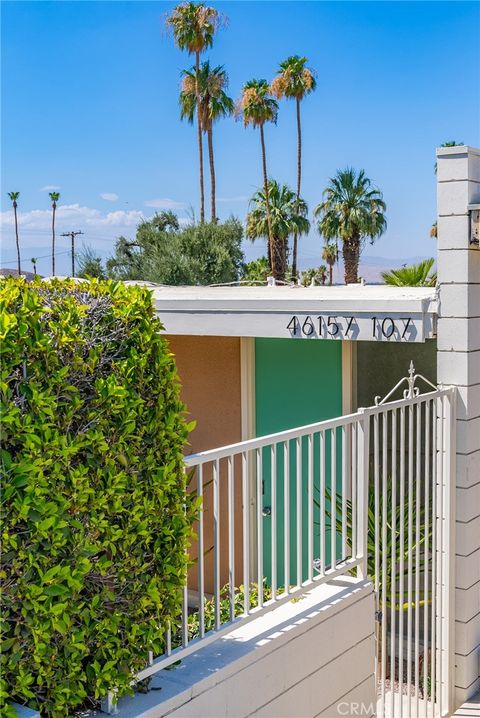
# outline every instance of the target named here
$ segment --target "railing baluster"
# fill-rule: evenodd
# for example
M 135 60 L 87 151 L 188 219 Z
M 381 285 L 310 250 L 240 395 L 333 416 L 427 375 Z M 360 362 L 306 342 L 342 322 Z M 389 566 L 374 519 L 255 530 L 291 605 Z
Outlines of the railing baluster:
M 331 477 L 331 504 L 330 508 L 331 514 L 331 565 L 331 569 L 335 571 L 336 565 L 336 537 L 337 533 L 336 529 L 337 515 L 337 466 L 336 443 L 336 429 L 331 429 Z
M 256 449 L 256 466 L 257 510 L 257 573 L 258 595 L 258 604 L 261 608 L 263 605 L 263 523 L 263 477 L 262 454 L 262 449 Z
M 438 401 L 440 410 L 438 436 L 438 472 L 437 476 L 438 488 L 438 542 L 437 546 L 438 562 L 438 653 L 439 664 L 437 672 L 438 692 L 439 714 L 443 715 L 444 691 L 444 683 L 445 677 L 443 669 L 444 665 L 443 624 L 444 620 L 443 611 L 443 582 L 444 542 L 444 474 L 443 470 L 444 466 L 444 422 L 445 418 L 444 405 L 444 397 L 442 396 Z
M 387 448 L 388 426 L 388 412 L 381 413 L 382 419 L 382 493 L 381 526 L 382 545 L 381 554 L 381 628 L 381 711 L 384 712 L 385 708 L 385 689 L 386 675 L 387 653 L 387 622 L 388 618 L 387 613 L 387 523 L 389 520 L 387 513 Z
M 272 598 L 275 599 L 277 595 L 277 475 L 276 452 L 276 446 L 274 443 L 271 447 L 271 496 L 272 500 L 271 513 L 271 562 L 272 566 L 271 577 Z
M 284 451 L 284 587 L 286 592 L 290 592 L 290 459 L 289 440 L 283 443 Z
M 352 427 L 352 453 L 351 451 L 352 463 L 351 494 L 352 494 L 351 505 L 351 554 L 353 558 L 357 558 L 358 554 L 357 537 L 357 517 L 358 495 L 357 486 L 358 478 L 357 462 L 358 460 L 358 423 L 355 423 Z
M 243 530 L 243 572 L 244 594 L 244 616 L 250 612 L 250 569 L 249 565 L 250 557 L 249 513 L 249 471 L 248 450 L 242 453 L 242 500 Z
M 407 583 L 407 679 L 408 701 L 409 717 L 412 712 L 412 708 L 411 704 L 412 700 L 411 690 L 412 678 L 412 612 L 413 566 L 413 555 L 412 551 L 413 541 L 413 499 L 414 495 L 413 478 L 413 463 L 414 457 L 413 434 L 413 415 L 414 417 L 413 405 L 410 405 L 408 415 L 408 502 L 407 534 L 408 538 Z
M 390 617 L 391 624 L 390 629 L 391 638 L 390 645 L 390 711 L 392 718 L 394 713 L 396 666 L 396 583 L 397 558 L 396 551 L 397 527 L 396 522 L 397 500 L 397 409 L 392 411 L 392 432 L 391 455 L 391 482 L 392 486 L 391 523 L 391 565 L 390 569 L 391 573 L 391 589 L 390 602 L 391 606 Z
M 405 457 L 406 448 L 405 441 L 406 436 L 405 425 L 405 407 L 401 407 L 400 412 L 400 525 L 399 548 L 399 629 L 399 690 L 398 692 L 400 696 L 399 705 L 400 718 L 403 716 L 403 703 L 404 661 L 404 595 L 405 587 L 404 583 L 405 571 L 405 565 L 404 561 L 405 551 Z
M 234 456 L 228 456 L 227 472 L 228 512 L 229 540 L 229 612 L 230 620 L 233 621 L 235 617 L 235 505 L 234 482 Z
M 320 569 L 321 575 L 324 575 L 326 570 L 326 507 L 326 473 L 325 469 L 326 461 L 326 437 L 325 432 L 321 431 L 320 434 Z
M 437 443 L 437 427 L 438 421 L 437 400 L 432 401 L 432 511 L 432 525 L 433 529 L 432 534 L 432 566 L 431 589 L 432 593 L 431 628 L 431 696 L 433 716 L 436 712 L 435 706 L 437 699 L 437 680 L 436 676 L 437 658 L 437 637 L 436 633 L 438 608 L 437 601 L 437 522 Z
M 415 412 L 416 418 L 416 445 L 415 449 L 416 453 L 415 457 L 416 461 L 415 480 L 416 485 L 415 508 L 415 516 L 416 520 L 415 529 L 415 633 L 415 691 L 416 711 L 417 717 L 419 714 L 419 686 L 420 632 L 419 634 L 421 608 L 420 607 L 420 528 L 421 506 L 421 426 L 422 404 L 417 404 Z
M 348 481 L 347 472 L 350 465 L 348 451 L 350 444 L 349 436 L 350 437 L 351 424 L 347 424 L 346 426 L 341 427 L 342 474 L 341 479 L 342 492 L 341 499 L 341 557 L 343 562 L 346 558 L 347 554 L 347 514 L 346 509 L 347 503 Z
M 219 475 L 219 460 L 217 459 L 214 463 L 212 468 L 213 472 L 213 489 L 214 511 L 214 544 L 213 548 L 214 556 L 214 615 L 215 627 L 217 631 L 220 626 L 220 498 Z
M 303 582 L 302 575 L 303 571 L 302 564 L 303 557 L 302 544 L 303 540 L 302 533 L 302 449 L 301 439 L 297 438 L 296 441 L 296 540 L 297 544 L 296 548 L 297 564 L 297 586 L 301 586 Z
M 307 506 L 308 514 L 308 580 L 312 582 L 313 576 L 313 540 L 314 536 L 313 521 L 313 504 L 314 500 L 313 483 L 313 475 L 314 471 L 313 460 L 313 435 L 309 434 L 307 439 L 308 457 L 308 488 L 307 492 L 308 508 Z
M 197 466 L 197 493 L 202 502 L 199 508 L 198 515 L 198 582 L 199 606 L 198 610 L 199 618 L 199 633 L 202 638 L 205 634 L 205 601 L 204 560 L 204 514 L 203 499 L 204 495 L 203 488 L 203 465 Z
M 424 646 L 423 661 L 423 685 L 424 717 L 428 718 L 428 680 L 429 668 L 428 635 L 429 624 L 428 615 L 429 593 L 429 541 L 430 507 L 430 412 L 431 401 L 427 401 L 425 405 L 425 475 L 424 498 L 424 571 L 424 607 L 423 642 Z

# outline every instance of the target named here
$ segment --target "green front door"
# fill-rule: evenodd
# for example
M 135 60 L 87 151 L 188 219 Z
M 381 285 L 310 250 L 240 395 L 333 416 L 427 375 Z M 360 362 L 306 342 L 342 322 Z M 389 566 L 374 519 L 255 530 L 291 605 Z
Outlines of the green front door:
M 261 436 L 339 416 L 342 412 L 342 342 L 316 340 L 274 339 L 255 339 L 256 435 Z M 289 443 L 289 471 L 286 483 L 285 468 L 286 456 L 284 447 L 279 445 L 273 459 L 276 464 L 274 471 L 272 465 L 272 454 L 270 450 L 264 450 L 262 459 L 263 505 L 265 516 L 263 520 L 264 548 L 263 556 L 264 574 L 270 584 L 272 577 L 273 543 L 276 548 L 276 583 L 279 587 L 285 584 L 286 549 L 289 553 L 289 583 L 296 584 L 297 570 L 297 536 L 301 534 L 302 550 L 302 581 L 308 577 L 307 470 L 309 448 L 305 439 L 300 446 L 303 467 L 300 489 L 302 522 L 297 525 L 297 499 L 298 491 L 296 470 L 298 445 L 293 441 Z M 320 459 L 319 440 L 317 436 L 310 449 L 313 458 L 314 496 L 318 504 L 318 482 Z M 330 450 L 328 438 L 325 454 L 327 485 L 330 474 Z M 284 491 L 289 490 L 290 518 L 286 526 Z M 276 492 L 276 509 L 274 522 L 272 514 L 272 487 Z M 319 539 L 314 541 L 314 558 L 319 556 Z M 314 510 L 314 526 L 318 525 L 318 512 L 316 504 Z M 276 535 L 272 536 L 272 523 L 276 523 Z M 327 544 L 326 548 L 327 556 L 330 548 Z

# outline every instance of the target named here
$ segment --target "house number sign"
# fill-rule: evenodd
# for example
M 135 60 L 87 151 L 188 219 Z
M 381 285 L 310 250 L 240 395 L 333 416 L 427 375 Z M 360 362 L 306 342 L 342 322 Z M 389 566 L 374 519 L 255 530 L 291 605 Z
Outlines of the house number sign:
M 364 314 L 346 314 L 296 314 L 287 318 L 286 325 L 287 334 L 294 338 L 305 338 L 380 341 L 407 342 L 415 342 L 422 341 L 424 337 L 423 316 L 418 316 L 393 314 L 389 315 L 379 313 L 370 315 Z

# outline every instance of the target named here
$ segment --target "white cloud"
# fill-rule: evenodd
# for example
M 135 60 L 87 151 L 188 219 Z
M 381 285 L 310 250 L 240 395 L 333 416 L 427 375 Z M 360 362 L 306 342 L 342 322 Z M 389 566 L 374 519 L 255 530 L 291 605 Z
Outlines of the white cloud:
M 62 188 L 61 187 L 56 185 L 46 185 L 39 190 L 39 191 L 43 192 L 58 191 Z
M 144 217 L 143 212 L 138 210 L 120 210 L 104 214 L 99 210 L 77 204 L 59 205 L 56 212 L 56 223 L 59 231 L 64 229 L 69 230 L 73 227 L 81 229 L 110 227 L 120 229 L 136 226 Z M 52 213 L 51 209 L 42 209 L 18 213 L 18 223 L 21 228 L 29 230 L 45 230 L 51 228 Z M 8 210 L 0 214 L 0 226 L 14 226 L 13 212 Z
M 113 202 L 118 201 L 119 197 L 116 193 L 110 192 L 104 192 L 106 193 L 101 193 L 100 196 L 103 200 Z
M 144 203 L 145 206 L 157 209 L 172 210 L 176 210 L 185 209 L 187 205 L 185 203 L 176 201 L 168 198 L 158 199 L 146 200 Z

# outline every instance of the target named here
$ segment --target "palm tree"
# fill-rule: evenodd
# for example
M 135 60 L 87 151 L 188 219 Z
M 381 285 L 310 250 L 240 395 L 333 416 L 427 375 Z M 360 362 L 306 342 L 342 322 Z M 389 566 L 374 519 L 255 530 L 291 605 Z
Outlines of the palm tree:
M 55 220 L 57 203 L 60 197 L 60 192 L 54 191 L 49 193 L 49 196 L 52 203 L 52 275 L 55 276 Z
M 216 223 L 216 188 L 213 143 L 213 125 L 218 119 L 232 115 L 234 108 L 234 102 L 225 92 L 228 82 L 228 76 L 222 65 L 211 69 L 208 60 L 200 66 L 198 81 L 200 104 L 199 116 L 203 132 L 207 133 L 211 182 L 211 221 Z M 197 105 L 196 80 L 195 68 L 183 71 L 180 98 L 181 118 L 193 123 Z
M 37 258 L 31 258 L 31 260 L 33 267 L 34 274 L 36 277 L 37 273 Z
M 332 286 L 333 282 L 333 268 L 337 260 L 338 256 L 338 247 L 334 242 L 325 244 L 325 245 L 322 251 L 322 258 L 327 264 L 329 268 L 329 285 Z
M 295 193 L 285 184 L 281 185 L 276 180 L 269 180 L 267 193 L 263 190 L 258 190 L 253 196 L 250 202 L 250 210 L 247 216 L 246 236 L 250 239 L 254 240 L 260 237 L 269 237 L 269 225 L 272 235 L 272 254 L 276 259 L 276 266 L 278 273 L 277 279 L 284 280 L 287 264 L 288 236 L 293 233 L 302 234 L 309 232 L 310 223 L 307 218 L 308 210 L 307 204 L 301 197 L 298 201 Z
M 16 238 L 17 260 L 18 275 L 20 276 L 21 272 L 21 262 L 19 242 L 18 229 L 17 206 L 17 202 L 20 192 L 7 192 L 8 196 L 12 203 L 13 208 L 14 212 L 15 230 Z
M 434 258 L 426 259 L 415 265 L 407 266 L 397 269 L 393 269 L 388 272 L 382 272 L 381 275 L 386 285 L 393 286 L 414 286 L 435 287 L 437 280 L 437 272 L 430 273 L 434 264 Z
M 437 220 L 431 225 L 430 232 L 430 237 L 433 238 L 437 238 L 438 234 Z
M 337 171 L 336 176 L 330 179 L 329 184 L 323 193 L 323 201 L 314 209 L 314 214 L 318 221 L 318 229 L 327 241 L 339 239 L 342 241 L 342 250 L 346 283 L 358 283 L 358 270 L 360 254 L 366 239 L 373 241 L 384 233 L 387 225 L 385 215 L 386 207 L 381 191 L 372 185 L 371 180 L 367 178 L 363 169 L 357 173 L 353 168 Z
M 286 98 L 295 99 L 296 105 L 297 139 L 297 199 L 300 200 L 301 187 L 302 145 L 300 104 L 304 97 L 316 88 L 316 82 L 313 71 L 306 67 L 307 58 L 295 55 L 289 57 L 280 64 L 277 76 L 271 84 L 271 90 L 277 99 Z M 295 281 L 297 273 L 297 259 L 298 235 L 294 234 L 293 243 L 292 276 Z
M 251 125 L 255 128 L 259 127 L 260 133 L 264 187 L 265 207 L 269 256 L 272 272 L 275 279 L 282 279 L 281 256 L 277 256 L 275 250 L 270 211 L 268 180 L 264 132 L 264 126 L 266 122 L 276 123 L 278 112 L 278 103 L 270 94 L 269 86 L 266 80 L 250 80 L 244 85 L 239 105 L 239 109 L 243 116 L 244 127 Z
M 196 105 L 200 108 L 200 90 L 199 85 L 200 63 L 200 55 L 207 48 L 212 47 L 214 34 L 218 27 L 221 19 L 217 10 L 202 3 L 185 2 L 176 6 L 166 20 L 167 27 L 172 30 L 175 42 L 180 49 L 186 51 L 191 55 L 195 55 L 195 83 Z M 200 198 L 200 223 L 204 224 L 205 214 L 203 162 L 202 129 L 200 113 L 197 111 L 197 132 L 199 159 Z

